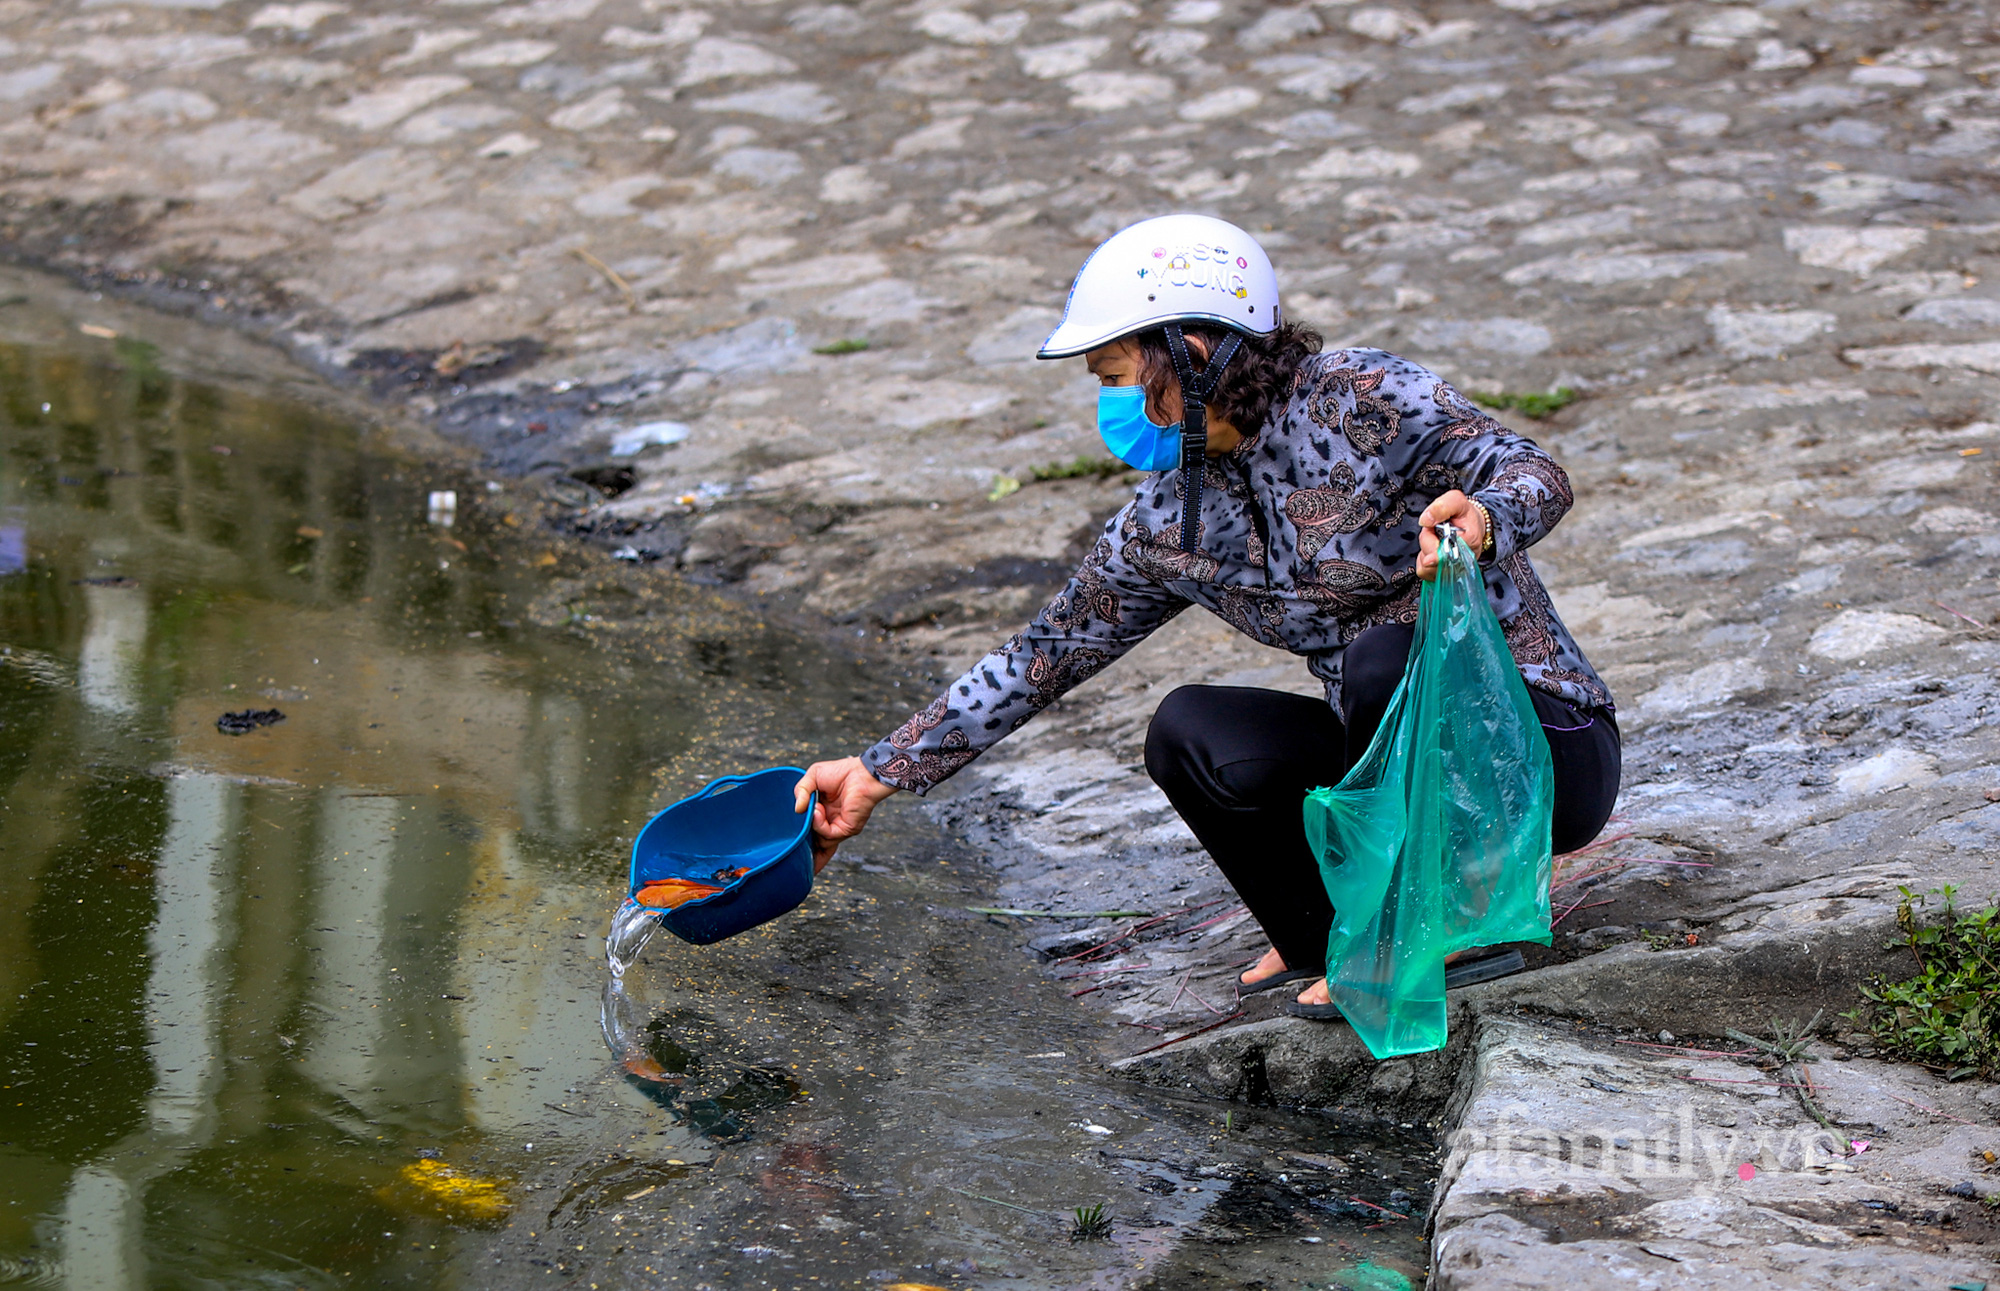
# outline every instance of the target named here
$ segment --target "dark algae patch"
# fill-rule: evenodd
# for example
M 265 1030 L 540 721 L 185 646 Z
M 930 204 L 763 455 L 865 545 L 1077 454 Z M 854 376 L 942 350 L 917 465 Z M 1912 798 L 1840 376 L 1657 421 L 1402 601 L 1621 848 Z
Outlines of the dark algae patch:
M 221 733 L 228 735 L 242 735 L 261 728 L 271 726 L 286 720 L 286 715 L 280 710 L 273 708 L 260 710 L 254 709 L 226 712 L 217 719 L 216 726 Z

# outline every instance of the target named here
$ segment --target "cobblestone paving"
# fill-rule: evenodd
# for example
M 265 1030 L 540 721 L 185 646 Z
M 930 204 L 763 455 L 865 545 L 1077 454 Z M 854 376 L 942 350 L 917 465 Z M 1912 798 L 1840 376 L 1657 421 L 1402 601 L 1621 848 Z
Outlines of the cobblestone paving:
M 237 321 L 415 408 L 509 474 L 583 471 L 618 495 L 578 517 L 598 541 L 844 624 L 949 676 L 1032 610 L 1129 487 L 1129 478 L 1037 479 L 1037 470 L 1100 454 L 1081 365 L 1027 362 L 1089 246 L 1132 218 L 1204 209 L 1259 231 L 1277 263 L 1289 310 L 1340 343 L 1397 349 L 1483 394 L 1574 388 L 1578 401 L 1538 422 L 1508 414 L 1572 470 L 1580 505 L 1536 556 L 1569 623 L 1617 692 L 1629 745 L 1623 820 L 1635 855 L 1713 861 L 1670 881 L 1637 864 L 1605 878 L 1565 929 L 1571 952 L 1693 931 L 1721 965 L 1777 945 L 1878 944 L 1897 882 L 1991 892 L 2000 837 L 1999 525 L 1992 472 L 2000 449 L 2000 28 L 1979 4 L 1817 0 L 1802 4 L 1253 4 L 1224 0 L 693 5 L 634 0 L 0 3 L 0 238 L 11 254 Z M 1141 650 L 963 777 L 952 809 L 1005 866 L 1004 903 L 1118 904 L 1215 885 L 1135 764 L 1146 713 L 1171 684 L 1221 676 L 1298 685 L 1274 657 L 1189 620 Z M 1089 1001 L 1158 1026 L 1187 1001 L 1120 987 Z M 1222 949 L 1189 952 L 1205 998 L 1226 997 Z M 1632 1012 L 1675 1005 L 1662 987 Z
M 1684 422 L 1675 459 L 1621 464 L 1627 485 L 1655 484 L 1768 424 L 1868 420 L 1870 398 L 1920 390 L 1874 419 L 1953 432 L 1981 416 L 1981 379 L 1999 369 L 2000 300 L 1980 279 L 2000 231 L 1991 175 L 2000 136 L 2000 46 L 1979 7 L 1836 0 L 1797 5 L 1253 5 L 1212 0 L 1027 5 L 664 4 L 649 0 L 63 3 L 0 2 L 0 105 L 6 241 L 29 257 L 193 294 L 335 367 L 359 362 L 380 387 L 448 408 L 443 423 L 515 470 L 602 460 L 621 431 L 664 419 L 690 428 L 676 447 L 639 447 L 639 484 L 613 507 L 625 518 L 671 517 L 651 547 L 827 611 L 870 607 L 877 624 L 1009 619 L 1027 599 L 950 589 L 920 605 L 877 603 L 968 563 L 1062 561 L 1117 491 L 1010 485 L 1095 448 L 1078 366 L 1024 363 L 1087 247 L 1129 219 L 1177 207 L 1211 210 L 1262 232 L 1279 265 L 1291 312 L 1341 340 L 1385 345 L 1424 359 L 1476 390 L 1570 384 L 1590 397 L 1550 438 L 1570 458 L 1622 459 L 1614 426 Z M 866 340 L 866 352 L 816 356 L 815 346 Z

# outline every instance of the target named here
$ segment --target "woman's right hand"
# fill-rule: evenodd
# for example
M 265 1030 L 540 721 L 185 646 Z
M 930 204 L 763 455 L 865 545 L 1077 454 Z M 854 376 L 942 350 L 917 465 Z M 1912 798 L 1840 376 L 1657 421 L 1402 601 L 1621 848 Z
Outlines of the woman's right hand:
M 816 875 L 831 860 L 841 842 L 860 833 L 876 806 L 899 790 L 876 779 L 857 756 L 816 763 L 809 766 L 795 788 L 795 812 L 804 813 L 815 792 L 819 798 L 812 806 L 812 842 Z

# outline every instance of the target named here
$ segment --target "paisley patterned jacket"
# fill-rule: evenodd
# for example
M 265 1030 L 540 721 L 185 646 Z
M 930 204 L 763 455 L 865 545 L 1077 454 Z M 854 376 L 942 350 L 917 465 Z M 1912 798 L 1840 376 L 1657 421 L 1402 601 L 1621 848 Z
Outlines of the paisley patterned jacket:
M 1486 506 L 1494 523 L 1494 547 L 1485 572 L 1490 600 L 1526 683 L 1582 708 L 1610 710 L 1612 697 L 1565 628 L 1524 552 L 1571 508 L 1573 495 L 1565 472 L 1534 443 L 1504 428 L 1433 372 L 1382 350 L 1356 349 L 1322 354 L 1300 365 L 1289 401 L 1276 407 L 1261 430 L 1225 457 L 1206 459 L 1198 552 L 1178 549 L 1181 470 L 1152 473 L 1115 517 L 1074 576 L 1026 628 L 972 667 L 933 703 L 863 755 L 865 766 L 885 783 L 924 794 L 1190 605 L 1201 605 L 1253 639 L 1303 655 L 1333 704 L 1339 704 L 1344 647 L 1368 627 L 1416 618 L 1418 517 L 1434 497 L 1459 487 Z

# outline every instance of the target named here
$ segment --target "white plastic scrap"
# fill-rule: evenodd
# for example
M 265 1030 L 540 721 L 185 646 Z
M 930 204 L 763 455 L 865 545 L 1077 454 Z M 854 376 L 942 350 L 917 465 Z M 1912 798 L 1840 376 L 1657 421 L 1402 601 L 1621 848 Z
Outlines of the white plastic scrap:
M 451 527 L 455 522 L 457 495 L 454 490 L 429 491 L 427 501 L 428 523 L 441 527 Z
M 654 421 L 614 432 L 610 447 L 610 455 L 614 457 L 634 457 L 647 447 L 655 445 L 669 446 L 680 443 L 687 438 L 690 429 L 684 424 L 671 421 Z
M 727 482 L 704 481 L 698 485 L 694 491 L 681 494 L 674 499 L 677 504 L 693 510 L 697 510 L 727 496 L 732 490 L 732 485 Z

